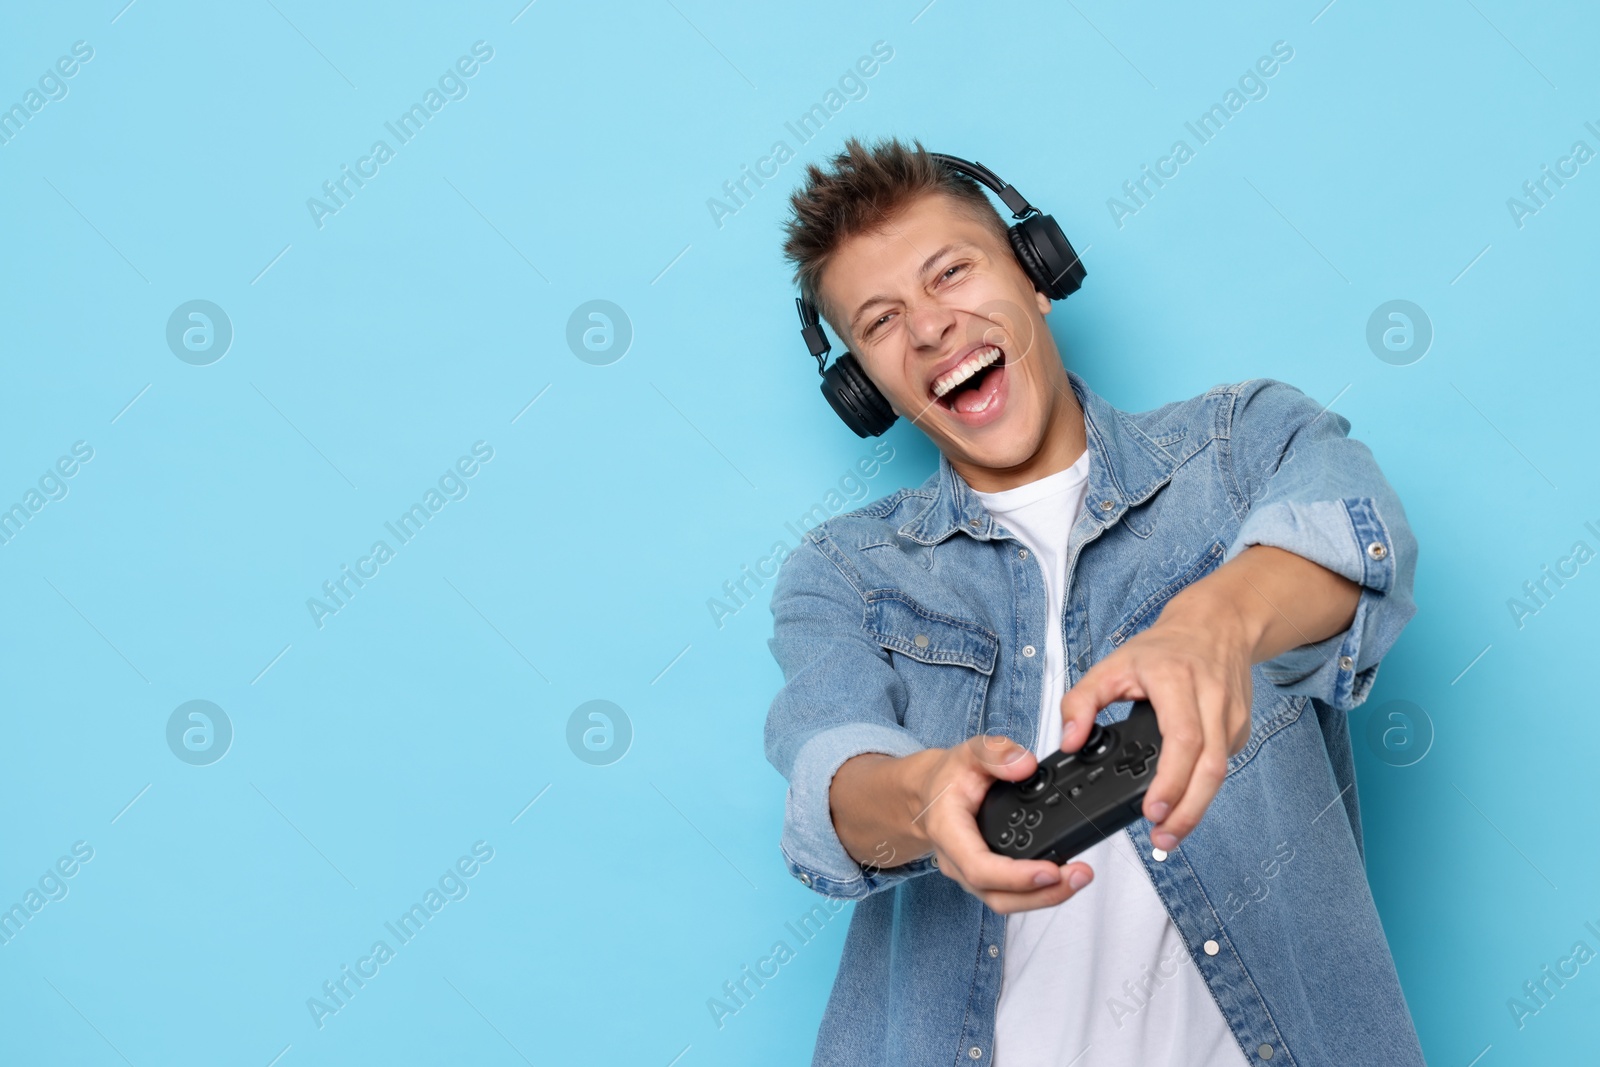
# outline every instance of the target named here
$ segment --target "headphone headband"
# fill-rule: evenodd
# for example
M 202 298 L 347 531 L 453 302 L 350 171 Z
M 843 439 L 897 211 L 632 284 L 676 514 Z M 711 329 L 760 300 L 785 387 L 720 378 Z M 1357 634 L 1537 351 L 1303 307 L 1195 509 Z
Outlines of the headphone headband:
M 967 161 L 951 155 L 940 153 L 928 153 L 951 169 L 968 176 L 984 185 L 1001 198 L 1017 220 L 1039 213 L 1022 194 L 979 163 Z

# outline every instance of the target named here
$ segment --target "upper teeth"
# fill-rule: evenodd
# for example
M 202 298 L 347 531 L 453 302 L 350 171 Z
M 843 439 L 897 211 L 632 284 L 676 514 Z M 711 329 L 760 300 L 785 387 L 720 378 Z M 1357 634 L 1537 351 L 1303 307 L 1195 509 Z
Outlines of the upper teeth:
M 971 354 L 953 369 L 935 380 L 933 391 L 936 398 L 940 398 L 984 368 L 996 361 L 1003 354 L 998 347 L 990 345 Z

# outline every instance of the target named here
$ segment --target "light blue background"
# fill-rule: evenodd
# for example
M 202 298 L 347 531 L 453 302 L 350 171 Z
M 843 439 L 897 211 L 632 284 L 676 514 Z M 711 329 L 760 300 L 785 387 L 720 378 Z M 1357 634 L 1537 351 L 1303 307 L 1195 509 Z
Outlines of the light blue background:
M 0 778 L 0 905 L 19 899 L 79 839 L 95 855 L 0 953 L 0 1061 L 98 1064 L 807 1063 L 850 911 L 803 946 L 784 927 L 819 902 L 779 865 L 783 782 L 761 755 L 764 710 L 782 680 L 768 653 L 770 584 L 719 629 L 707 606 L 868 452 L 826 409 L 798 335 L 779 231 L 789 190 L 847 134 L 901 136 L 990 165 L 1063 224 L 1090 268 L 1084 288 L 1049 317 L 1068 363 L 1116 406 L 1137 411 L 1252 376 L 1285 378 L 1349 418 L 1401 494 L 1421 545 L 1414 619 L 1353 719 L 1372 885 L 1426 1052 L 1435 1064 L 1569 1062 L 1594 1054 L 1600 964 L 1590 964 L 1519 1030 L 1506 1002 L 1599 925 L 1593 671 L 1600 563 L 1590 563 L 1519 629 L 1506 602 L 1597 528 L 1594 299 L 1600 163 L 1591 163 L 1520 229 L 1505 202 L 1599 123 L 1593 9 L 1460 0 L 1397 7 L 1348 0 L 1193 7 L 1176 3 L 714 5 L 704 1 L 333 6 L 289 0 L 222 5 L 117 1 L 8 10 L 0 37 L 0 104 L 16 101 L 79 39 L 95 56 L 0 152 L 4 263 L 0 506 L 15 502 L 79 439 L 95 456 L 0 552 L 4 765 Z M 495 858 L 320 1031 L 305 1004 L 480 839 Z M 321 630 L 305 604 L 479 440 L 495 458 Z M 305 204 L 480 39 L 494 58 L 320 230 Z M 1279 39 L 1295 57 L 1121 229 L 1105 205 Z M 1430 352 L 1407 367 L 1379 361 L 1363 339 L 1372 309 L 1395 297 L 1419 303 L 1437 331 Z M 190 767 L 166 747 L 167 717 L 192 698 L 220 704 L 237 733 L 220 763 Z M 565 741 L 568 715 L 592 699 L 615 701 L 632 721 L 632 749 L 610 767 L 581 763 Z M 1395 768 L 1363 742 L 1368 715 L 1399 698 L 1424 708 L 1437 733 L 1425 759 Z M 193 298 L 224 307 L 236 336 L 220 362 L 193 367 L 166 347 L 168 315 Z M 567 317 L 591 298 L 624 307 L 636 335 L 623 359 L 595 367 L 566 347 Z M 785 130 L 878 40 L 894 54 L 808 145 Z M 797 956 L 720 1030 L 706 1003 L 782 938 Z M 719 228 L 706 203 L 781 138 L 799 154 Z M 868 496 L 922 482 L 937 457 L 903 421 Z

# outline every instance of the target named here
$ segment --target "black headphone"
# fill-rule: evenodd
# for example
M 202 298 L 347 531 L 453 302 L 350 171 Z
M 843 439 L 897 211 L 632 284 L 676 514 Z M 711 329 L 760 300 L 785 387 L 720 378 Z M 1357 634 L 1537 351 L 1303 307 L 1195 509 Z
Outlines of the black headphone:
M 1052 300 L 1063 299 L 1078 289 L 1087 272 L 1077 254 L 1052 216 L 1040 214 L 1020 193 L 982 165 L 942 153 L 928 153 L 950 169 L 973 178 L 997 194 L 1018 221 L 1007 230 L 1015 256 L 1037 290 Z M 824 365 L 831 346 L 822 329 L 817 308 L 803 297 L 795 298 L 802 326 L 802 335 L 822 375 L 821 391 L 837 414 L 859 437 L 878 436 L 887 431 L 898 418 L 887 400 L 867 376 L 856 357 L 848 350 L 829 366 Z

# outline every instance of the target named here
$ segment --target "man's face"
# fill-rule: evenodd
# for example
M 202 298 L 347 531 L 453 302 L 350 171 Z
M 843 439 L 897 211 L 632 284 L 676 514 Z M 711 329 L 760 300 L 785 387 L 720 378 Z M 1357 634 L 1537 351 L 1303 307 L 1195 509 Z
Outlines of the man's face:
M 972 218 L 959 203 L 942 194 L 930 194 L 911 203 L 877 232 L 858 235 L 843 243 L 825 268 L 818 288 L 830 322 L 897 413 L 912 420 L 956 465 L 1003 470 L 1023 464 L 1037 453 L 1062 392 L 1071 393 L 1054 341 L 1043 323 L 1051 302 L 1036 290 L 1016 260 L 1008 241 Z

